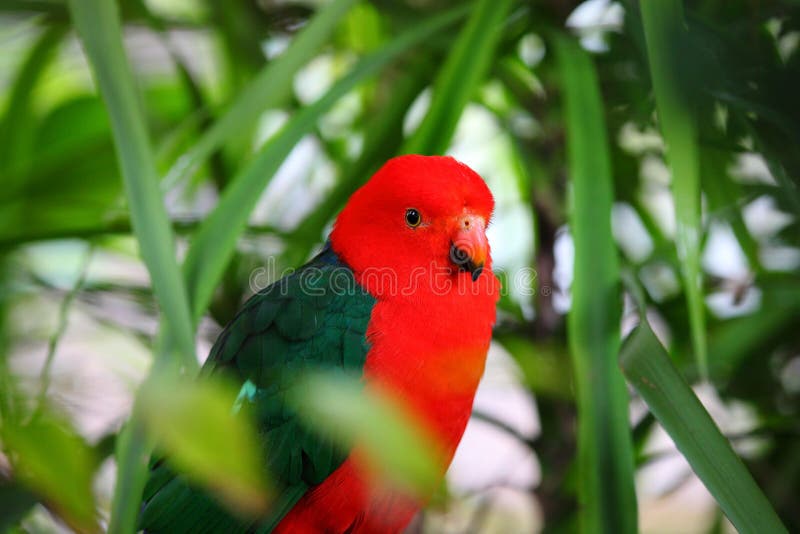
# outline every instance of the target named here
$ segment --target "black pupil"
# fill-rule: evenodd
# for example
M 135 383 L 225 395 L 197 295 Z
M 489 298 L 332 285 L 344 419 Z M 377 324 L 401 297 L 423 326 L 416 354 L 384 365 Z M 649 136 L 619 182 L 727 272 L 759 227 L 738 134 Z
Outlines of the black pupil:
M 406 222 L 411 226 L 417 226 L 420 222 L 420 216 L 417 210 L 413 209 L 406 210 Z

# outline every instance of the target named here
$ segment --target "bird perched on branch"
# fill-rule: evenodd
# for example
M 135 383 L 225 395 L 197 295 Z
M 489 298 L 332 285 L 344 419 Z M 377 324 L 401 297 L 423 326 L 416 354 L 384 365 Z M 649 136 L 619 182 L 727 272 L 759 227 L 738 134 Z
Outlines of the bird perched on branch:
M 476 388 L 483 372 L 500 288 L 494 275 L 485 232 L 495 203 L 481 176 L 450 157 L 408 155 L 391 159 L 362 187 L 353 194 L 337 218 L 329 240 L 322 252 L 299 270 L 253 296 L 218 338 L 205 365 L 206 371 L 232 373 L 243 385 L 244 399 L 251 404 L 264 445 L 266 469 L 281 490 L 268 515 L 245 522 L 231 514 L 207 494 L 172 473 L 164 463 L 155 463 L 144 497 L 139 528 L 149 532 L 391 533 L 401 531 L 430 496 L 385 491 L 354 451 L 344 453 L 301 423 L 285 401 L 285 392 L 302 369 L 335 369 L 357 374 L 367 386 L 381 388 L 399 398 L 439 446 L 440 473 L 443 477 L 469 420 Z

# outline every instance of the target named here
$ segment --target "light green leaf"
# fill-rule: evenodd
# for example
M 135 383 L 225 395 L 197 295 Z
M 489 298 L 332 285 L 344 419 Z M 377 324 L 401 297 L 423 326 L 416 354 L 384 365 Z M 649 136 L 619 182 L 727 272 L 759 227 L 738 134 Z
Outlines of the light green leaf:
M 154 438 L 157 447 L 166 457 L 168 462 L 190 479 L 206 487 L 234 510 L 247 515 L 255 515 L 265 510 L 267 495 L 263 469 L 255 426 L 244 411 L 234 414 L 233 408 L 237 390 L 227 384 L 204 378 L 196 381 L 155 379 L 146 384 L 138 398 L 137 410 L 146 432 Z
M 61 517 L 74 529 L 85 532 L 99 532 L 95 514 L 95 505 L 92 490 L 92 481 L 96 464 L 91 449 L 65 421 L 58 420 L 43 414 L 24 424 L 7 418 L 2 429 L 3 444 L 11 461 L 16 479 L 46 500 Z
M 0 223 L 0 243 L 5 245 L 40 239 L 80 236 L 102 228 L 112 229 L 111 212 L 121 212 L 119 201 L 122 189 L 122 183 L 115 169 L 116 162 L 107 115 L 102 102 L 95 97 L 81 97 L 64 102 L 39 121 L 35 134 L 36 162 L 18 181 L 19 185 L 0 192 L 0 221 L 11 220 L 8 224 Z M 7 176 L 13 183 L 16 177 Z
M 346 451 L 356 445 L 371 469 L 375 470 L 382 480 L 393 487 L 410 492 L 421 497 L 428 497 L 439 488 L 444 471 L 441 458 L 442 451 L 434 437 L 423 428 L 418 419 L 399 399 L 382 390 L 364 387 L 361 381 L 346 376 L 318 374 L 305 377 L 301 385 L 294 390 L 291 399 L 301 417 L 305 420 L 309 430 L 331 438 Z
M 611 212 L 613 201 L 613 184 L 602 102 L 595 68 L 590 56 L 570 37 L 559 37 L 556 41 L 556 53 L 562 75 L 566 112 L 568 162 L 573 194 L 569 218 L 575 250 L 571 308 L 568 317 L 568 335 L 575 376 L 578 412 L 578 434 L 580 522 L 582 532 L 624 533 L 637 531 L 636 500 L 633 483 L 633 454 L 628 419 L 628 394 L 616 361 L 620 343 L 621 292 L 619 264 L 611 227 Z
M 655 336 L 647 322 L 643 322 L 633 331 L 625 342 L 620 353 L 620 364 L 627 379 L 645 401 L 653 414 L 673 440 L 694 471 L 717 501 L 725 514 L 739 532 L 758 534 L 787 532 L 770 504 L 726 439 L 721 433 L 694 393 L 674 366 L 668 354 Z
M 700 165 L 697 129 L 694 116 L 691 111 L 686 90 L 680 79 L 680 70 L 676 63 L 680 60 L 675 48 L 686 40 L 681 0 L 642 0 L 640 4 L 648 55 L 660 126 L 667 148 L 667 158 L 671 173 L 676 221 L 676 245 L 685 287 L 693 347 L 701 376 L 707 377 L 708 371 L 705 314 L 702 290 L 702 272 L 700 266 L 700 253 L 702 234 L 700 180 Z
M 9 190 L 13 191 L 35 151 L 33 127 L 35 123 L 34 105 L 35 88 L 50 61 L 57 51 L 66 32 L 66 27 L 60 24 L 45 27 L 24 61 L 10 89 L 5 111 L 0 122 L 0 159 L 3 163 L 1 171 L 5 179 L 4 191 L 0 195 L 4 196 Z

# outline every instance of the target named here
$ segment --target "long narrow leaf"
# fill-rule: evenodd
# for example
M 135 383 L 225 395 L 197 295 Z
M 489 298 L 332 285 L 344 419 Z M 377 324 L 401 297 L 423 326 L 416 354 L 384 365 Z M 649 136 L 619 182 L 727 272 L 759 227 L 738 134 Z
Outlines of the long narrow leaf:
M 455 9 L 425 21 L 390 42 L 377 52 L 361 60 L 350 73 L 333 85 L 326 94 L 313 104 L 301 110 L 274 136 L 269 140 L 242 172 L 237 175 L 225 191 L 218 205 L 200 227 L 188 251 L 183 270 L 187 286 L 192 299 L 192 308 L 195 320 L 201 316 L 210 301 L 214 288 L 234 252 L 237 238 L 245 227 L 250 214 L 260 195 L 291 150 L 302 137 L 312 130 L 320 117 L 361 81 L 375 74 L 395 58 L 437 32 L 441 31 L 461 15 L 461 9 Z
M 316 54 L 320 48 L 328 39 L 338 23 L 356 1 L 354 0 L 335 0 L 322 8 L 293 40 L 288 49 L 276 59 L 266 65 L 242 92 L 226 112 L 200 139 L 187 153 L 180 157 L 167 174 L 165 182 L 167 188 L 187 175 L 228 139 L 241 132 L 246 125 L 254 123 L 261 112 L 271 107 L 279 106 L 291 96 L 292 83 L 295 73 Z
M 620 355 L 620 364 L 629 382 L 639 393 L 699 477 L 717 501 L 723 511 L 740 533 L 758 534 L 787 532 L 770 504 L 726 439 L 721 433 L 694 393 L 674 366 L 668 354 L 655 336 L 647 322 L 642 322 L 630 335 L 623 345 Z
M 573 195 L 570 216 L 570 225 L 575 249 L 572 303 L 568 318 L 569 345 L 574 366 L 578 411 L 579 497 L 581 504 L 580 521 L 581 531 L 617 533 L 637 532 L 636 502 L 633 483 L 633 453 L 628 421 L 628 398 L 623 378 L 616 363 L 620 342 L 621 291 L 619 265 L 611 227 L 613 188 L 609 152 L 598 80 L 591 58 L 570 37 L 558 37 L 556 51 L 563 78 L 566 112 L 568 161 Z
M 434 84 L 431 106 L 421 124 L 403 148 L 403 153 L 438 154 L 442 153 L 447 149 L 463 111 L 483 80 L 493 57 L 503 28 L 503 24 L 511 6 L 511 0 L 476 0 L 472 8 L 472 12 L 466 25 L 459 35 Z
M 154 290 L 184 365 L 189 369 L 196 368 L 193 327 L 186 293 L 175 256 L 174 238 L 168 216 L 158 186 L 158 178 L 148 136 L 129 64 L 123 48 L 119 13 L 115 2 L 104 0 L 71 0 L 69 4 L 72 17 L 87 54 L 111 119 L 112 131 L 130 209 L 133 229 L 139 243 L 142 257 L 149 270 Z
M 694 117 L 691 112 L 685 88 L 681 82 L 678 65 L 680 54 L 676 53 L 676 46 L 682 45 L 687 40 L 683 27 L 683 13 L 681 0 L 644 0 L 640 2 L 647 50 L 661 130 L 667 146 L 667 158 L 671 172 L 676 221 L 676 246 L 681 264 L 688 308 L 693 347 L 701 376 L 707 377 L 707 348 L 700 262 L 700 248 L 701 244 L 700 167 L 697 130 Z

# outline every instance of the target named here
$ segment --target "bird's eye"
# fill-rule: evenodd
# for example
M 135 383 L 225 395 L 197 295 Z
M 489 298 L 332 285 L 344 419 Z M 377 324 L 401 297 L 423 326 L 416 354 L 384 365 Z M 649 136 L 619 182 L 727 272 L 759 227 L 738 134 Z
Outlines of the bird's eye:
M 415 209 L 411 208 L 406 210 L 405 215 L 405 220 L 408 226 L 412 228 L 416 228 L 421 222 L 421 214 Z

